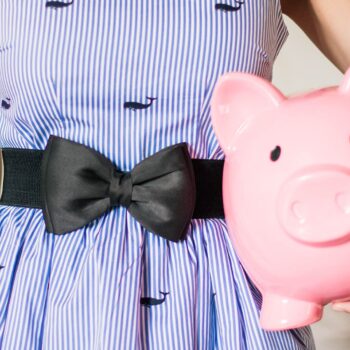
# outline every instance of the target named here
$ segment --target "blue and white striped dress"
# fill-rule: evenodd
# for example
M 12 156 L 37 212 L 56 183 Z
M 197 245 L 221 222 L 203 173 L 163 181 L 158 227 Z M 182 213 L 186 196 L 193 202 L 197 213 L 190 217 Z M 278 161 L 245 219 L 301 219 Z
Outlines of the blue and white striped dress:
M 50 134 L 58 135 L 90 146 L 110 158 L 121 170 L 129 170 L 144 158 L 169 145 L 186 141 L 192 158 L 223 159 L 223 154 L 211 126 L 210 101 L 214 86 L 219 76 L 229 71 L 245 71 L 271 80 L 273 62 L 287 36 L 278 0 L 97 0 L 0 0 L 0 147 L 43 149 Z M 263 332 L 258 322 L 261 297 L 245 274 L 229 239 L 225 221 L 221 219 L 192 219 L 186 240 L 180 243 L 170 242 L 147 231 L 123 208 L 115 208 L 87 226 L 70 234 L 58 236 L 46 233 L 41 210 L 0 206 L 0 350 L 33 349 L 163 349 L 240 349 L 265 350 L 314 349 L 313 340 L 309 327 L 287 332 Z M 140 109 L 125 108 L 124 102 L 138 102 L 145 105 Z

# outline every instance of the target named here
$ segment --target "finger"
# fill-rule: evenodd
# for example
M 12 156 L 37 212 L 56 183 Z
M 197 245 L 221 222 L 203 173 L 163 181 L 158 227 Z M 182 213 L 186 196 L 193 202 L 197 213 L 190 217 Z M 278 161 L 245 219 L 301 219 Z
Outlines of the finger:
M 350 314 L 350 304 L 349 302 L 345 302 L 343 303 L 333 303 L 332 306 L 333 310 L 338 311 L 349 312 Z

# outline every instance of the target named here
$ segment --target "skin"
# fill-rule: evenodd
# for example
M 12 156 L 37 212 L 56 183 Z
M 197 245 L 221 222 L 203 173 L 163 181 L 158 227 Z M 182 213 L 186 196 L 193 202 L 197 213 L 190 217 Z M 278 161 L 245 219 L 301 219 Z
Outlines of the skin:
M 350 0 L 281 0 L 282 11 L 296 23 L 325 55 L 341 72 L 345 73 L 346 69 L 350 66 L 350 35 L 349 24 L 350 4 Z
M 281 0 L 282 12 L 292 19 L 305 33 L 329 60 L 343 73 L 350 67 L 350 33 L 349 26 L 350 0 Z M 333 310 L 344 311 L 350 313 L 350 301 L 341 301 L 332 303 Z

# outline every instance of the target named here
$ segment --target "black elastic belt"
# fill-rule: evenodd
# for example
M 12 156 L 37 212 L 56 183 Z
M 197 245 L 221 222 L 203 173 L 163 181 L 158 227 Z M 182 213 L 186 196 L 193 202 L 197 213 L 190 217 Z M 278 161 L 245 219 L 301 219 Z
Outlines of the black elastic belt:
M 0 201 L 0 205 L 5 205 L 45 209 L 46 201 L 44 192 L 48 187 L 53 195 L 52 202 L 60 201 L 61 190 L 57 190 L 56 179 L 50 180 L 59 176 L 66 177 L 65 173 L 76 163 L 73 156 L 71 161 L 63 157 L 74 152 L 73 148 L 77 147 L 76 158 L 85 157 L 81 150 L 89 153 L 86 159 L 93 153 L 94 157 L 98 153 L 85 146 L 60 138 L 51 136 L 46 150 L 16 149 L 6 148 L 2 149 L 2 165 L 0 173 L 0 182 L 2 179 L 2 193 Z M 224 218 L 224 214 L 222 198 L 222 186 L 223 160 L 191 159 L 195 182 L 195 204 L 192 218 Z M 89 209 L 88 204 L 84 202 L 76 215 L 84 216 Z M 66 186 L 71 186 L 75 190 L 75 182 L 68 177 Z M 49 221 L 49 213 L 45 222 L 53 233 L 55 229 Z M 85 171 L 85 181 L 88 173 L 85 165 L 81 165 L 81 172 Z M 65 152 L 61 160 L 54 158 L 61 152 Z M 95 175 L 90 169 L 91 175 L 91 180 L 87 185 L 94 181 Z M 53 164 L 47 165 L 52 157 L 52 163 L 62 162 L 61 165 Z M 183 237 L 166 237 L 175 241 Z M 47 153 L 44 165 L 43 161 L 44 151 Z M 169 196 L 175 195 L 174 189 L 170 191 Z M 50 166 L 53 170 L 48 179 Z M 64 147 L 74 147 L 71 149 L 63 150 Z M 67 214 L 67 221 L 72 220 Z M 168 214 L 160 212 L 159 216 Z M 88 165 L 91 160 L 86 160 Z M 45 174 L 42 170 L 45 166 Z M 80 192 L 84 192 L 83 186 Z M 57 165 L 57 169 L 52 168 Z M 56 141 L 57 145 L 52 142 Z

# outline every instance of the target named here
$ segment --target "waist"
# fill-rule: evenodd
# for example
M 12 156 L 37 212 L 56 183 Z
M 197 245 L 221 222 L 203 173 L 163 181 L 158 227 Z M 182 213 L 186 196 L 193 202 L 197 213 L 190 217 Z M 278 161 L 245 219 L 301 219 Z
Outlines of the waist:
M 45 183 L 58 176 L 57 172 L 50 174 L 51 178 L 47 178 L 43 179 L 43 158 L 45 154 L 45 150 L 20 149 L 12 148 L 5 148 L 1 150 L 0 187 L 0 205 L 20 207 L 35 208 L 45 210 L 45 197 L 44 193 Z M 223 204 L 222 199 L 222 176 L 224 160 L 206 159 L 199 159 L 193 158 L 190 167 L 194 177 L 194 183 L 195 203 L 192 218 L 224 218 Z M 70 193 L 69 187 L 72 185 L 67 178 L 66 188 L 61 192 Z M 67 168 L 62 170 L 60 175 L 64 184 L 65 170 L 69 172 Z M 123 198 L 124 194 L 113 194 L 112 199 L 108 194 L 110 202 L 115 196 Z M 59 202 L 61 193 L 53 191 Z M 166 166 L 166 158 L 164 158 L 164 164 L 159 163 L 158 167 Z M 82 193 L 86 192 L 84 186 L 78 189 Z M 168 194 L 171 202 L 174 191 Z M 118 168 L 114 170 L 117 172 L 122 170 Z M 62 155 L 63 159 L 69 155 Z M 78 201 L 83 198 L 74 198 Z M 105 191 L 105 187 L 103 187 L 101 192 Z M 56 197 L 52 197 L 54 202 Z M 90 183 L 86 184 L 89 188 Z

